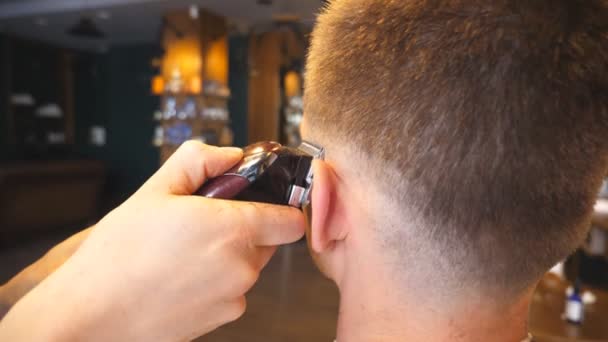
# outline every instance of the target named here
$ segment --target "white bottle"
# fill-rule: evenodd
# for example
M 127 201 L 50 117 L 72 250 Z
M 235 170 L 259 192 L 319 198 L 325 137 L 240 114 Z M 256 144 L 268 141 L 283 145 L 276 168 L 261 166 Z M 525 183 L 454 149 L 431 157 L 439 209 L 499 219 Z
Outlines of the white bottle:
M 584 305 L 582 299 L 580 288 L 579 281 L 577 281 L 574 287 L 573 293 L 567 296 L 565 312 L 565 319 L 570 323 L 579 325 L 583 323 L 584 317 Z

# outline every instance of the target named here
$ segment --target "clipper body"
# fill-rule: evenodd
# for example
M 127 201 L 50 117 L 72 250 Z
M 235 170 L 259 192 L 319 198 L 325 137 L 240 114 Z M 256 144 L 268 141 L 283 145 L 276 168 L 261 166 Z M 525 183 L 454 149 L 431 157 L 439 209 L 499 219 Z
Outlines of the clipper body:
M 300 208 L 308 203 L 313 179 L 312 164 L 313 158 L 324 159 L 324 149 L 304 141 L 299 148 L 289 148 L 274 142 L 261 142 L 249 146 L 244 149 L 244 156 L 241 161 L 225 174 L 209 181 L 201 187 L 197 194 L 211 198 L 228 199 L 284 205 Z

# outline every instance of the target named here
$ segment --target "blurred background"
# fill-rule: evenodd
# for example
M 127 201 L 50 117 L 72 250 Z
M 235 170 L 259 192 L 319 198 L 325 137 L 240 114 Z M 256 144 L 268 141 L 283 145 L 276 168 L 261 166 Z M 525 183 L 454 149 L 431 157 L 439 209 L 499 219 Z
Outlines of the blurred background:
M 210 144 L 243 146 L 263 139 L 296 146 L 300 140 L 298 128 L 302 117 L 302 74 L 311 28 L 324 1 L 316 0 L 0 0 L 0 284 L 7 280 L 57 242 L 95 222 L 133 193 L 184 140 L 197 139 Z M 317 273 L 302 242 L 280 250 L 250 295 L 248 312 L 243 319 L 216 332 L 200 341 L 333 341 L 338 301 L 336 288 Z M 606 253 L 608 222 L 608 202 L 599 199 L 589 240 L 575 255 L 554 269 L 539 286 L 531 314 L 531 329 L 540 341 L 608 341 L 608 264 Z M 586 315 L 581 322 L 568 323 L 563 316 L 569 300 L 578 293 Z M 608 197 L 608 187 L 605 183 L 601 196 Z

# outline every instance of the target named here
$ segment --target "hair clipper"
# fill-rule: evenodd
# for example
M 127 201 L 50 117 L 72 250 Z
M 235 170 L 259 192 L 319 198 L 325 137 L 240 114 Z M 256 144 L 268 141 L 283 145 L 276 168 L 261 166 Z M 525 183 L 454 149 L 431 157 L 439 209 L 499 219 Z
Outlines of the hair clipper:
M 244 148 L 244 156 L 242 160 L 225 174 L 210 180 L 202 186 L 196 194 L 210 198 L 227 199 L 285 205 L 300 208 L 308 204 L 313 178 L 312 163 L 313 159 L 324 159 L 324 149 L 304 141 L 298 148 L 286 147 L 274 142 L 260 142 Z

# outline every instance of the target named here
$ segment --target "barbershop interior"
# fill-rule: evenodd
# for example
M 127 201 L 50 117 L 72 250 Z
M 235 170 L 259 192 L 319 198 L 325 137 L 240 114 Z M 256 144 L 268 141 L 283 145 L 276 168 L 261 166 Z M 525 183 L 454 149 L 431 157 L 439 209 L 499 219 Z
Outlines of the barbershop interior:
M 256 142 L 271 141 L 296 149 L 302 142 L 299 128 L 302 121 L 305 62 L 315 19 L 327 1 L 311 0 L 0 0 L 0 284 L 6 283 L 19 272 L 46 254 L 53 246 L 97 222 L 134 194 L 185 141 L 197 140 L 209 145 L 245 147 Z M 334 283 L 318 272 L 304 239 L 279 248 L 247 295 L 247 312 L 239 319 L 215 330 L 196 341 L 218 342 L 227 341 L 335 341 L 340 296 Z M 577 251 L 546 274 L 533 294 L 529 314 L 529 331 L 536 341 L 608 341 L 608 180 L 599 190 L 587 238 Z

